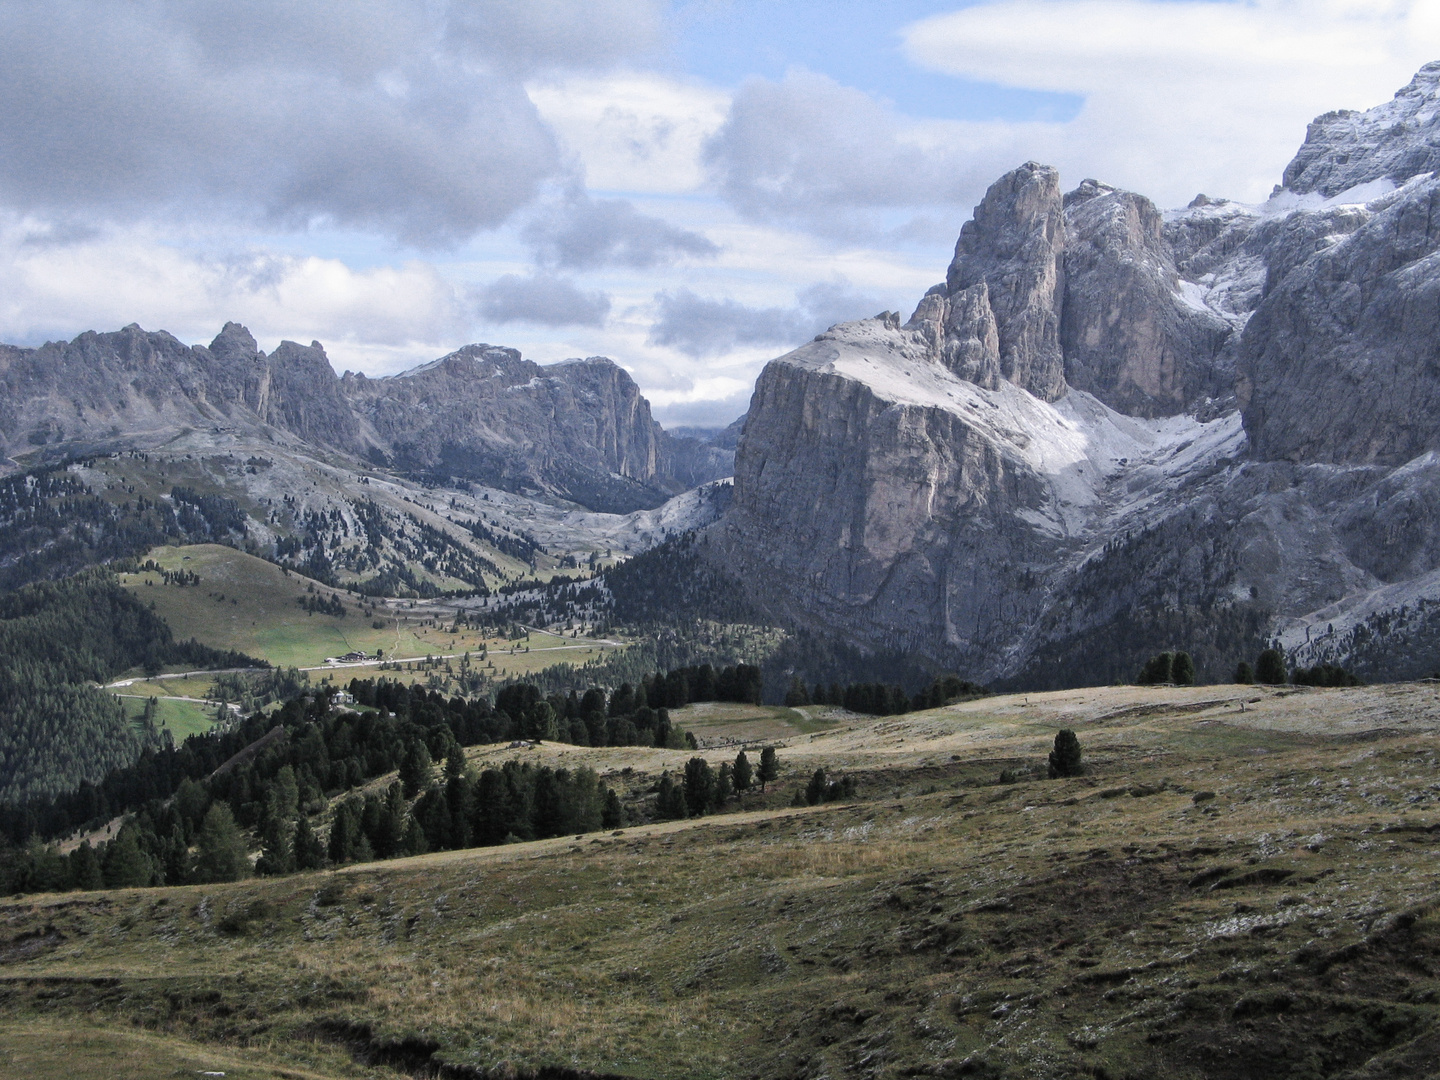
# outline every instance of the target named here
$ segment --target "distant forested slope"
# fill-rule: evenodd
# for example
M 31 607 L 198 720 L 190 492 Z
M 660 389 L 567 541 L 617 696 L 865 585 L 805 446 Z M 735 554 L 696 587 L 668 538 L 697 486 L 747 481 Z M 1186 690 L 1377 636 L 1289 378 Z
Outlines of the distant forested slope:
M 89 570 L 64 580 L 34 584 L 0 596 L 0 799 L 10 801 L 71 790 L 135 760 L 145 746 L 159 740 L 158 732 L 136 729 L 125 716 L 117 698 L 94 686 L 133 668 L 156 670 L 175 663 L 202 669 L 264 665 L 241 654 L 218 651 L 192 641 L 176 642 L 167 624 L 126 591 L 104 570 Z

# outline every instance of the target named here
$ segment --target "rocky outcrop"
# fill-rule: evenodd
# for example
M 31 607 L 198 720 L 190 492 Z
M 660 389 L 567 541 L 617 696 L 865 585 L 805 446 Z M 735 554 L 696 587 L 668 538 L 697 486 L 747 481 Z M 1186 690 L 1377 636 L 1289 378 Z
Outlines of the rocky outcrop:
M 707 534 L 707 550 L 740 574 L 762 606 L 872 650 L 900 649 L 980 679 L 1033 687 L 1132 677 L 1145 657 L 1164 648 L 1189 648 L 1207 678 L 1226 678 L 1234 664 L 1278 634 L 1298 661 L 1352 662 L 1371 678 L 1433 671 L 1426 643 L 1440 640 L 1440 561 L 1434 496 L 1440 487 L 1440 182 L 1430 131 L 1440 113 L 1440 65 L 1429 66 L 1392 102 L 1368 113 L 1322 116 L 1285 178 L 1290 187 L 1259 207 L 1199 196 L 1186 209 L 1162 214 L 1144 197 L 1087 180 L 1062 200 L 1055 170 L 1031 163 L 996 182 L 963 230 L 945 283 L 929 291 L 904 327 L 891 315 L 841 326 L 769 364 L 761 376 L 737 453 L 733 507 Z
M 1234 328 L 1204 305 L 1199 287 L 1180 278 L 1160 214 L 1147 198 L 1088 180 L 1065 197 L 1064 297 L 1060 335 L 1068 385 L 1092 393 L 1119 411 L 1140 416 L 1175 415 L 1199 399 L 1229 394 L 1231 380 L 1217 360 Z
M 1384 181 L 1396 187 L 1419 175 L 1440 170 L 1440 61 L 1425 65 L 1392 101 L 1363 112 L 1343 110 L 1326 113 L 1310 123 L 1303 146 L 1284 172 L 1283 188 L 1299 194 L 1315 193 L 1328 198 L 1360 186 Z
M 441 478 L 482 479 L 516 490 L 530 489 L 561 494 L 591 508 L 620 513 L 657 504 L 686 487 L 666 472 L 668 442 L 632 379 L 612 361 L 599 357 L 542 367 L 521 357 L 517 350 L 476 344 L 399 376 L 374 380 L 351 376 L 344 381 L 350 405 L 372 424 L 397 469 Z
M 676 443 L 652 420 L 648 404 L 627 372 L 601 356 L 542 367 L 511 349 L 477 344 L 393 378 L 337 377 L 320 343 L 283 342 L 267 357 L 244 327 L 229 322 L 209 346 L 188 347 L 164 332 L 149 333 L 134 325 L 112 334 L 85 334 L 68 343 L 50 343 L 37 350 L 0 346 L 0 448 L 8 457 L 63 456 L 160 445 L 188 429 L 220 431 L 355 457 L 437 481 L 469 481 L 565 497 L 594 510 L 621 513 L 659 505 L 672 495 L 729 474 L 732 454 Z
M 1259 458 L 1309 462 L 1398 465 L 1440 446 L 1440 263 L 1440 182 L 1425 180 L 1366 206 L 1333 210 L 1304 230 L 1307 236 L 1274 261 L 1266 297 L 1248 324 L 1242 342 L 1243 405 L 1254 452 Z
M 1030 162 L 995 182 L 962 230 L 946 278 L 946 288 L 957 325 L 983 350 L 989 349 L 993 324 L 999 376 L 1047 401 L 1056 399 L 1065 393 L 1064 362 L 1059 341 L 1064 216 L 1057 169 Z M 989 367 L 975 354 L 988 376 Z

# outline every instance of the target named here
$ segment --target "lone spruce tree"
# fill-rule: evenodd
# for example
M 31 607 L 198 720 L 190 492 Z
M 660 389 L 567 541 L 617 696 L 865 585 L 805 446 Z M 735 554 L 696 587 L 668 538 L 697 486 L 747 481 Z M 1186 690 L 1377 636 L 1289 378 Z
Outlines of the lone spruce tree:
M 751 787 L 754 777 L 752 767 L 746 754 L 743 750 L 738 753 L 733 766 L 732 781 L 734 789 L 739 796 Z
M 1054 749 L 1050 752 L 1048 762 L 1048 772 L 1051 779 L 1083 775 L 1083 768 L 1080 744 L 1074 732 L 1066 728 L 1057 733 L 1054 743 Z
M 1270 685 L 1283 685 L 1286 681 L 1286 668 L 1283 654 L 1278 649 L 1267 649 L 1260 653 L 1255 666 L 1255 678 L 1258 683 Z
M 774 747 L 765 747 L 762 752 L 757 777 L 764 793 L 769 782 L 772 782 L 778 778 L 778 757 Z

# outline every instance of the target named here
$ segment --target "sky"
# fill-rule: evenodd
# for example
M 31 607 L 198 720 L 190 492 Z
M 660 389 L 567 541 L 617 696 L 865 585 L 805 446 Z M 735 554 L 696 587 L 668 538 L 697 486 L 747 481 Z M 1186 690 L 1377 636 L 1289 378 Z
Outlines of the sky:
M 0 341 L 29 346 L 133 323 L 207 343 L 228 319 L 246 324 L 267 351 L 284 339 L 322 342 L 335 369 L 389 375 L 476 341 L 513 346 L 540 363 L 606 354 L 630 371 L 665 425 L 723 425 L 743 413 L 762 365 L 837 321 L 912 308 L 928 286 L 942 280 L 960 227 L 992 181 L 1028 159 L 1057 165 L 1067 189 L 1090 177 L 1149 195 L 1161 208 L 1186 204 L 1197 193 L 1263 202 L 1318 113 L 1382 103 L 1440 52 L 1440 0 L 673 0 L 0 0 Z

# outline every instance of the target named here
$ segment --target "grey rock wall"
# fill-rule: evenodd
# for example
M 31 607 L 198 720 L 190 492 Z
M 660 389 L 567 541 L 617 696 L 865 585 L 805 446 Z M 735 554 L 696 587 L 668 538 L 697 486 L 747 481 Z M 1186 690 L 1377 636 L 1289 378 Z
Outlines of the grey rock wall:
M 1202 397 L 1222 397 L 1231 390 L 1216 361 L 1233 330 L 1230 324 L 1197 301 L 1187 302 L 1160 214 L 1147 198 L 1088 180 L 1066 196 L 1065 288 L 1061 329 L 1066 383 L 1091 393 L 1120 411 L 1137 416 L 1175 415 Z
M 510 349 L 477 344 L 396 377 L 372 380 L 360 375 L 337 377 L 321 345 L 284 342 L 266 357 L 246 328 L 230 322 L 208 346 L 188 347 L 164 332 L 148 333 L 133 325 L 112 334 L 90 334 L 29 350 L 0 345 L 0 451 L 12 460 L 159 445 L 187 429 L 224 431 L 367 460 L 439 480 L 468 480 L 565 497 L 595 510 L 623 513 L 659 505 L 672 495 L 729 474 L 733 455 L 676 443 L 652 420 L 648 404 L 627 372 L 601 356 L 541 368 Z
M 1199 196 L 1185 209 L 1162 214 L 1144 197 L 1088 180 L 1062 199 L 1056 170 L 1030 163 L 996 181 L 963 229 L 944 284 L 928 291 L 905 326 L 889 316 L 843 325 L 771 363 L 761 375 L 737 453 L 733 506 L 708 535 L 711 549 L 776 613 L 874 649 L 904 648 L 977 678 L 1035 686 L 1132 677 L 1144 657 L 1165 648 L 1191 648 L 1208 678 L 1220 678 L 1278 634 L 1298 661 L 1356 662 L 1372 678 L 1415 673 L 1440 625 L 1440 177 L 1440 65 L 1429 65 L 1392 102 L 1363 114 L 1331 114 L 1316 120 L 1279 193 L 1262 207 Z
M 998 348 L 999 376 L 1045 400 L 1055 400 L 1065 393 L 1064 364 L 1060 341 L 1064 232 L 1063 206 L 1057 169 L 1029 162 L 995 182 L 962 230 L 945 281 L 953 307 L 965 326 L 987 332 L 984 327 L 993 316 Z

